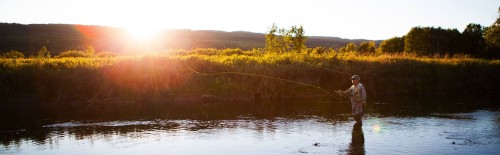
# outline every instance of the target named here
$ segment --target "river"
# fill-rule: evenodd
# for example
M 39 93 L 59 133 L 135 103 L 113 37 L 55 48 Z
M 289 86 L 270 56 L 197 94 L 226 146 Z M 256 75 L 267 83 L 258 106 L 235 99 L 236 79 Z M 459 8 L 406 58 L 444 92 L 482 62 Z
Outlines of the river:
M 0 131 L 1 137 L 0 154 L 31 154 L 50 155 L 87 154 L 225 154 L 334 154 L 497 154 L 500 150 L 500 113 L 499 109 L 482 108 L 460 112 L 450 112 L 434 111 L 416 114 L 403 115 L 399 113 L 388 114 L 373 106 L 364 117 L 363 125 L 355 124 L 347 113 L 331 114 L 324 114 L 328 109 L 324 111 L 312 110 L 320 114 L 308 113 L 286 114 L 261 117 L 250 114 L 238 115 L 233 118 L 212 119 L 202 118 L 185 118 L 181 119 L 167 118 L 123 119 L 106 120 L 88 119 L 69 120 L 57 119 L 38 121 L 44 122 L 26 127 L 4 129 Z

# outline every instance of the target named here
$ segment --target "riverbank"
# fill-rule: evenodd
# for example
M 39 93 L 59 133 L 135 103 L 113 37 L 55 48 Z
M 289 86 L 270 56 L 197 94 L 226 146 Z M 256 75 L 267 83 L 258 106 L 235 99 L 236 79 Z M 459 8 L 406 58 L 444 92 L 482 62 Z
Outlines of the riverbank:
M 331 95 L 334 89 L 347 89 L 350 85 L 350 75 L 357 74 L 361 76 L 361 82 L 366 86 L 370 101 L 377 101 L 395 97 L 480 97 L 495 96 L 500 90 L 500 86 L 495 80 L 500 78 L 500 60 L 490 60 L 470 58 L 466 56 L 456 57 L 420 57 L 413 55 L 361 55 L 354 53 L 340 53 L 328 50 L 310 49 L 303 52 L 273 53 L 256 50 L 246 51 L 238 49 L 197 49 L 191 51 L 175 50 L 151 53 L 140 56 L 125 56 L 109 58 L 0 59 L 0 98 L 1 106 L 26 106 L 41 105 L 70 106 L 114 104 L 142 104 L 146 103 L 163 104 L 185 102 L 211 103 L 244 101 L 250 103 L 257 103 L 261 101 L 283 101 L 311 97 L 338 103 L 343 99 Z

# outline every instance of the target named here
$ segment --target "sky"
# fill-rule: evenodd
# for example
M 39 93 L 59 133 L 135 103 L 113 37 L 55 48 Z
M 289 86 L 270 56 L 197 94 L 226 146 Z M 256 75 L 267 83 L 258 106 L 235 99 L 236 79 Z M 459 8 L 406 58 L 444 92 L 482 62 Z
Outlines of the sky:
M 381 40 L 404 35 L 414 26 L 430 26 L 457 29 L 461 31 L 470 23 L 476 23 L 485 26 L 491 25 L 498 17 L 499 0 L 307 0 L 169 0 L 0 0 L 0 22 L 9 23 L 34 24 L 49 24 L 53 23 L 66 24 L 100 25 L 139 30 L 151 30 L 174 29 L 210 30 L 233 31 L 244 31 L 266 33 L 274 22 L 279 28 L 289 28 L 294 25 L 303 26 L 307 36 L 328 36 L 352 39 L 360 39 Z

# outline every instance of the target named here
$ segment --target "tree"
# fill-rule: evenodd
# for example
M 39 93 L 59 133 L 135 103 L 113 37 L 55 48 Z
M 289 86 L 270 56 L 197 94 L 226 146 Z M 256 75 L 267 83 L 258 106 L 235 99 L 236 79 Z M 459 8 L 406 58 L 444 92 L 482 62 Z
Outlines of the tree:
M 299 52 L 305 49 L 306 49 L 306 45 L 305 45 L 307 38 L 304 34 L 304 30 L 302 26 L 298 27 L 296 26 L 292 26 L 289 30 L 282 28 L 278 28 L 274 23 L 266 35 L 266 50 L 271 51 L 280 52 L 297 51 Z M 275 34 L 278 33 L 278 35 Z
M 486 29 L 485 34 L 484 32 L 484 37 L 488 45 L 493 46 L 500 46 L 500 14 L 499 16 L 496 21 L 496 22 Z M 500 13 L 500 6 L 499 8 L 499 15 Z
M 499 16 L 494 24 L 493 24 L 489 27 L 485 29 L 483 37 L 484 37 L 486 44 L 486 51 L 491 55 L 497 56 L 500 55 L 500 6 L 499 8 Z
M 278 36 L 276 34 L 278 30 L 277 26 L 273 22 L 273 24 L 268 32 L 267 34 L 266 32 L 266 47 L 265 47 L 267 51 L 278 51 L 279 47 L 278 42 Z
M 369 43 L 367 42 L 361 42 L 359 46 L 358 47 L 357 51 L 361 53 L 367 53 L 369 50 Z
M 382 52 L 394 53 L 403 52 L 404 50 L 405 45 L 404 42 L 404 36 L 402 37 L 395 37 L 382 41 L 379 46 L 379 50 Z
M 404 45 L 405 43 L 404 51 L 410 53 L 425 54 L 429 53 L 429 49 L 428 45 L 426 41 L 428 38 L 428 36 L 425 31 L 427 31 L 423 28 L 417 27 L 413 27 L 407 34 L 405 38 Z
M 345 46 L 345 51 L 348 52 L 356 52 L 357 50 L 357 48 L 355 44 L 354 43 L 350 43 Z
M 451 54 L 451 55 L 459 53 L 464 53 L 463 48 L 463 44 L 461 44 L 462 37 L 460 32 L 456 29 L 443 29 L 439 27 L 440 28 L 436 29 L 431 28 L 431 41 L 428 43 L 431 43 L 431 52 L 432 54 L 436 53 L 443 54 Z
M 371 42 L 361 42 L 359 46 L 357 51 L 361 53 L 371 53 L 371 54 L 375 53 L 375 49 L 376 49 L 375 47 L 376 45 L 374 41 L 369 41 Z
M 291 37 L 289 31 L 283 28 L 281 28 L 277 31 L 279 32 L 278 45 L 280 49 L 280 52 L 288 52 L 290 49 Z
M 405 38 L 404 45 L 404 51 L 410 53 L 415 53 L 421 55 L 444 54 L 449 53 L 447 54 L 452 54 L 460 52 L 462 48 L 460 46 L 461 34 L 458 30 L 454 29 L 443 29 L 439 27 L 438 28 L 430 27 L 414 27 L 408 33 Z
M 303 27 L 303 26 L 298 27 L 294 26 L 293 25 L 290 31 L 290 32 L 292 36 L 292 49 L 296 51 L 300 51 L 307 48 L 305 44 L 307 40 L 307 37 L 303 34 L 305 33 Z
M 46 46 L 42 46 L 42 47 L 37 53 L 37 55 L 38 53 L 37 58 L 49 58 L 51 57 L 50 53 L 47 49 Z
M 369 44 L 369 52 L 373 54 L 374 53 L 376 52 L 376 45 L 375 41 L 370 41 Z
M 490 46 L 500 47 L 500 26 L 492 25 L 492 26 L 487 28 L 484 34 L 484 38 L 487 44 Z
M 466 26 L 466 27 L 462 33 L 462 41 L 461 46 L 463 46 L 463 52 L 465 53 L 469 53 L 477 55 L 484 49 L 485 41 L 483 37 L 482 38 L 484 31 L 484 27 L 478 24 L 471 23 Z
M 338 51 L 342 53 L 345 52 L 347 52 L 346 47 L 341 47 L 341 49 L 340 47 Z

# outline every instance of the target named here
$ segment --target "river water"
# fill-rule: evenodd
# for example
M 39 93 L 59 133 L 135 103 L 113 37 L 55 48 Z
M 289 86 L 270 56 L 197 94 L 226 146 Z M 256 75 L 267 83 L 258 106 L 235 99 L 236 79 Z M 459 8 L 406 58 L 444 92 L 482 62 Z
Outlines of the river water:
M 372 109 L 364 118 L 362 125 L 356 124 L 348 114 L 315 115 L 310 113 L 291 115 L 280 115 L 269 117 L 257 117 L 250 115 L 242 115 L 229 119 L 179 119 L 163 118 L 112 120 L 51 120 L 25 128 L 4 129 L 0 131 L 1 137 L 0 154 L 39 154 L 43 155 L 94 154 L 201 154 L 273 154 L 427 154 L 498 154 L 500 150 L 500 112 L 494 109 L 482 109 L 464 112 L 431 112 L 417 115 L 383 114 Z

